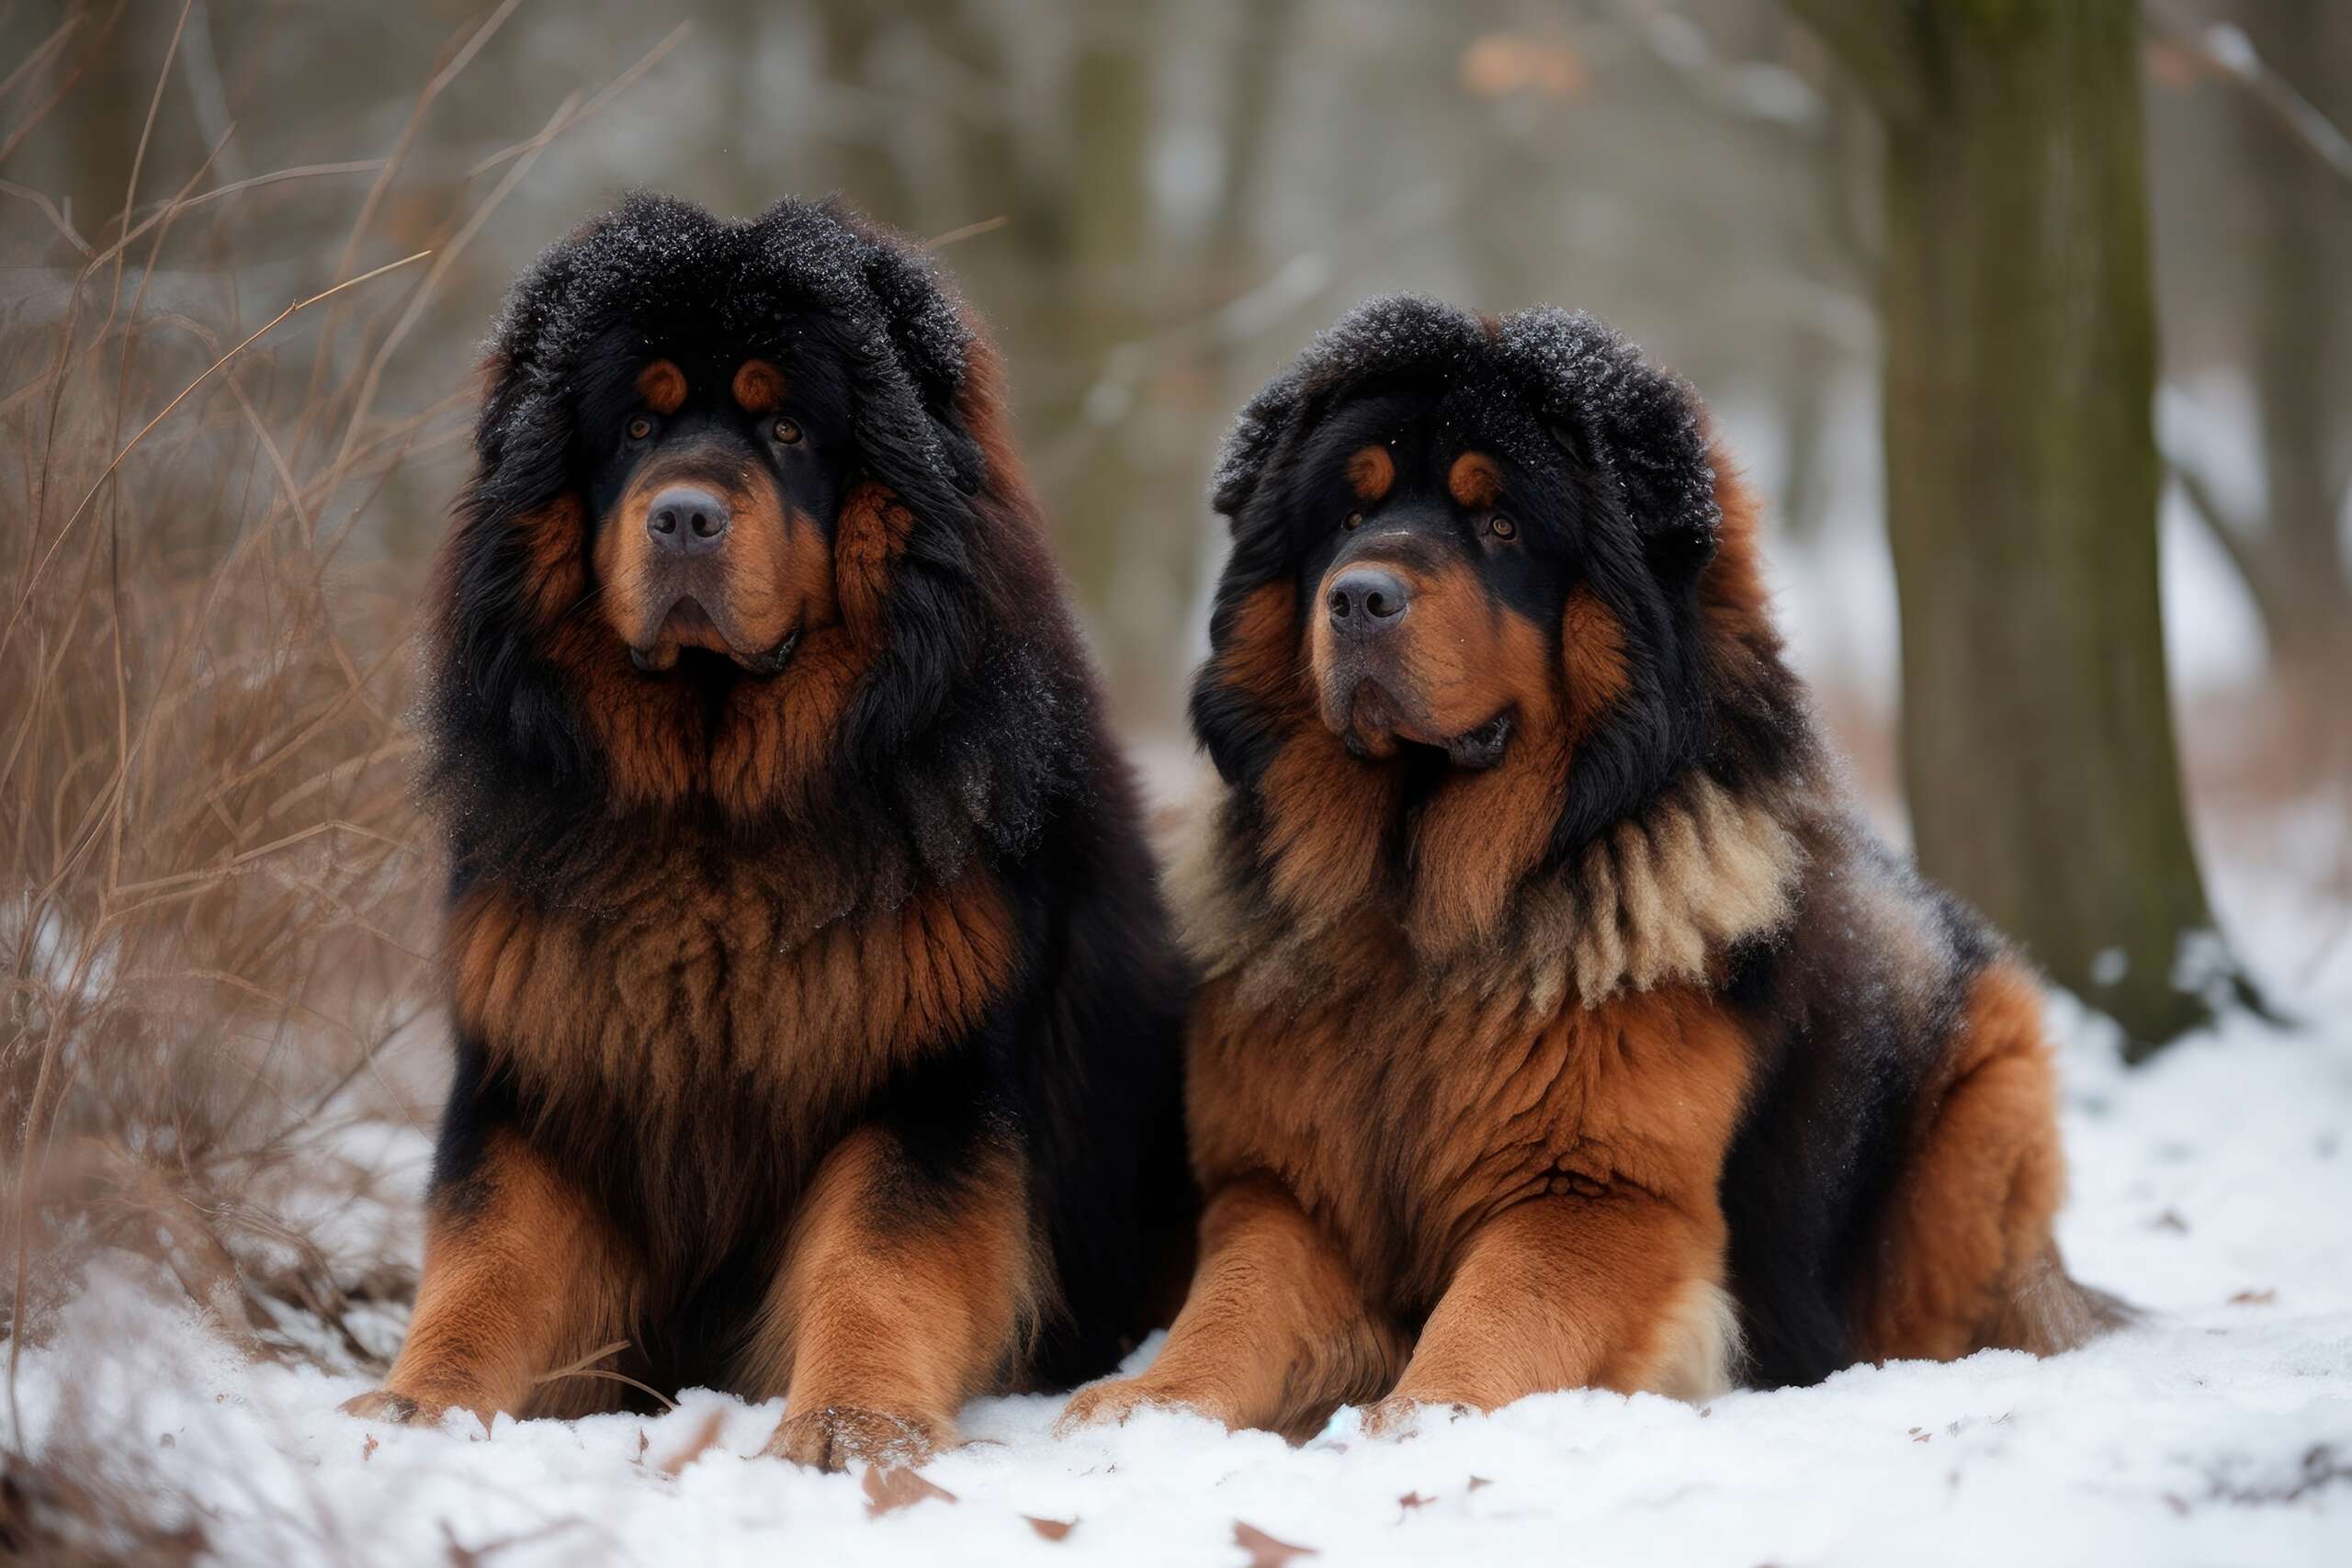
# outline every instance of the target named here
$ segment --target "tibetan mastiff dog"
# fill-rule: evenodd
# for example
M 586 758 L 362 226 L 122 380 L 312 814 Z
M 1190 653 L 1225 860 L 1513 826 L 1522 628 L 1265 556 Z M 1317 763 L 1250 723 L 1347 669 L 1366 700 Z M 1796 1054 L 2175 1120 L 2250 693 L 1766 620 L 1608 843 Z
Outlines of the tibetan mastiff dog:
M 493 335 L 474 453 L 429 610 L 426 787 L 452 857 L 447 934 L 456 1066 L 429 1187 L 426 1250 L 412 1327 L 383 1387 L 346 1407 L 379 1418 L 587 1414 L 645 1389 L 703 1385 L 787 1403 L 768 1451 L 816 1466 L 924 1452 L 953 1440 L 958 1406 L 989 1389 L 1069 1385 L 1109 1370 L 1146 1327 L 1154 1258 L 1182 1255 L 1193 1228 L 1181 1116 L 1180 1024 L 1187 983 L 1139 822 L 1012 441 L 996 353 L 921 253 L 837 206 L 786 201 L 748 224 L 638 196 L 549 250 L 513 288 Z
M 1310 1432 L 1343 1402 L 1393 1431 L 1428 1406 L 1489 1410 L 1535 1392 L 1586 1386 L 1702 1398 L 1734 1384 L 1807 1383 L 1857 1360 L 2068 1347 L 2110 1314 L 2063 1269 L 2051 1233 L 2064 1176 L 2035 979 L 1967 909 L 1921 882 L 1860 825 L 1780 649 L 1758 570 L 1756 513 L 1690 392 L 1589 318 L 1544 309 L 1491 320 L 1417 299 L 1360 307 L 1249 404 L 1224 454 L 1213 497 L 1234 533 L 1191 713 L 1224 789 L 1176 885 L 1179 925 L 1203 976 L 1186 1047 L 1190 1148 L 1204 1198 L 1197 1273 L 1164 1349 L 1141 1376 L 1080 1391 L 1065 1423 L 1123 1417 L 1140 1403 L 1189 1407 L 1235 1426 Z

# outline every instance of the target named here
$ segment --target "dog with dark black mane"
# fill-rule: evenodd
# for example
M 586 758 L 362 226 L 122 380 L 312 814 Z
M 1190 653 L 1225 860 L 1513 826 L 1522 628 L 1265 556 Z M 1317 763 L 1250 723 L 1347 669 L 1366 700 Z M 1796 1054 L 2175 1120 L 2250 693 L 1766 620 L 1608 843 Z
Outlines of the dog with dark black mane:
M 587 1414 L 646 1389 L 705 1385 L 788 1402 L 769 1451 L 814 1465 L 923 1454 L 955 1439 L 958 1406 L 989 1389 L 1069 1385 L 1108 1370 L 1148 1325 L 1151 1269 L 1185 1254 L 1193 1220 L 1182 1143 L 1177 1029 L 1185 990 L 1125 766 L 1114 752 L 1011 435 L 996 355 L 922 254 L 837 206 L 786 201 L 749 224 L 639 196 L 549 250 L 513 288 L 494 334 L 469 482 L 441 560 L 429 621 L 426 789 L 451 855 L 447 943 L 457 1062 L 430 1185 L 426 1252 L 413 1325 L 383 1387 L 346 1407 L 382 1419 Z
M 1065 1424 L 1123 1418 L 1141 1404 L 1189 1407 L 1234 1426 L 1311 1432 L 1341 1403 L 1366 1404 L 1373 1430 L 1406 1429 L 1426 1407 L 1491 1409 L 1532 1393 L 1583 1386 L 1701 1398 L 1736 1383 L 1808 1383 L 1856 1360 L 2071 1347 L 2118 1311 L 2066 1276 L 2051 1234 L 2064 1174 L 2037 983 L 1991 931 L 1877 842 L 1852 809 L 1770 620 L 1758 556 L 1757 513 L 1689 391 L 1589 317 L 1540 309 L 1496 319 L 1403 297 L 1367 303 L 1343 319 L 1247 407 L 1224 453 L 1213 500 L 1234 531 L 1192 715 L 1224 787 L 1177 885 L 1178 923 L 1204 978 L 1191 1021 L 1186 1071 L 1191 1151 L 1205 1202 L 1197 1273 L 1164 1349 L 1140 1376 L 1081 1390 Z

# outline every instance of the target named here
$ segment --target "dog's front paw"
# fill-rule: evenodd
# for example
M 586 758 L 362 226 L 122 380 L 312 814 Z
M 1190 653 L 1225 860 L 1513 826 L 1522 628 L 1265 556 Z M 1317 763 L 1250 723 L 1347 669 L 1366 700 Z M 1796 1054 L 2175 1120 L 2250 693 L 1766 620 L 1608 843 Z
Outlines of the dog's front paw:
M 894 1413 L 845 1404 L 829 1404 L 785 1416 L 763 1452 L 819 1470 L 839 1472 L 856 1462 L 917 1467 L 956 1440 L 949 1425 L 921 1415 Z
M 1392 1394 L 1363 1409 L 1361 1428 L 1367 1438 L 1398 1439 L 1414 1435 L 1427 1418 L 1441 1417 L 1448 1420 L 1474 1412 L 1475 1407 L 1461 1401 L 1422 1398 L 1405 1394 Z
M 1054 1435 L 1064 1438 L 1088 1427 L 1124 1426 L 1138 1409 L 1166 1409 L 1200 1415 L 1232 1426 L 1216 1401 L 1204 1393 L 1152 1384 L 1146 1377 L 1109 1380 L 1077 1390 L 1054 1425 Z
M 414 1399 L 379 1387 L 362 1393 L 342 1403 L 338 1408 L 344 1414 L 364 1419 L 402 1426 L 432 1426 L 439 1413 L 426 1413 Z

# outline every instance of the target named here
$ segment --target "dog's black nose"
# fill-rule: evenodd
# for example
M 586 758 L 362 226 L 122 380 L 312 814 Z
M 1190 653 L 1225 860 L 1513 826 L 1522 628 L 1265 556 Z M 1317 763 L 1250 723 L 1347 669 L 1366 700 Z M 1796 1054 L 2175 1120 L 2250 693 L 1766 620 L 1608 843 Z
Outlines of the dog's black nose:
M 657 550 L 690 554 L 707 552 L 719 547 L 729 525 L 729 513 L 724 502 L 707 491 L 695 488 L 678 486 L 663 490 L 653 500 L 648 513 L 646 528 Z
M 1411 593 L 1403 580 L 1390 571 L 1374 567 L 1352 567 L 1331 581 L 1327 593 L 1328 611 L 1336 630 L 1346 636 L 1365 636 L 1384 631 L 1396 625 L 1408 606 Z

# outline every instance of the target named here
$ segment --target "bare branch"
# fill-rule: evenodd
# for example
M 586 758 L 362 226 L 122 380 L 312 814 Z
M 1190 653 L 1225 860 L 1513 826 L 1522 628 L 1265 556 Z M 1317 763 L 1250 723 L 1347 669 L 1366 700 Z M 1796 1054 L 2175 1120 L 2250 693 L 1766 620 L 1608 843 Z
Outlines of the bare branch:
M 1811 83 L 1788 67 L 1767 61 L 1730 58 L 1718 51 L 1703 28 L 1679 10 L 1647 0 L 1616 0 L 1613 9 L 1622 25 L 1659 64 L 1683 83 L 1700 103 L 1737 118 L 1768 124 L 1815 137 L 1826 132 L 1830 107 Z
M 1786 0 L 1789 10 L 1808 24 L 1853 74 L 1882 115 L 1891 119 L 1907 117 L 1924 102 L 1926 95 L 1920 61 L 1911 37 L 1911 6 L 1893 0 Z
M 2268 574 L 2251 537 L 2251 530 L 2230 512 L 2201 470 L 2177 454 L 2167 453 L 2165 458 L 2169 474 L 2178 484 L 2191 513 L 2223 552 L 2250 595 L 2266 627 L 2276 624 L 2277 609 Z
M 2149 4 L 2143 11 L 2147 32 L 2195 57 L 2219 73 L 2237 82 L 2256 96 L 2287 130 L 2339 175 L 2352 182 L 2352 140 L 2259 54 L 2242 28 L 2223 22 L 2196 29 L 2161 5 Z
M 9 195 L 32 203 L 41 211 L 60 235 L 85 257 L 90 256 L 92 248 L 80 235 L 51 199 L 44 193 L 5 180 L 0 180 L 0 194 Z

